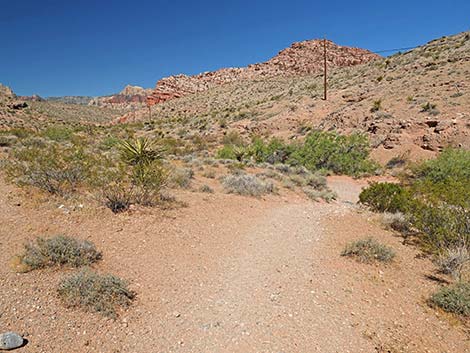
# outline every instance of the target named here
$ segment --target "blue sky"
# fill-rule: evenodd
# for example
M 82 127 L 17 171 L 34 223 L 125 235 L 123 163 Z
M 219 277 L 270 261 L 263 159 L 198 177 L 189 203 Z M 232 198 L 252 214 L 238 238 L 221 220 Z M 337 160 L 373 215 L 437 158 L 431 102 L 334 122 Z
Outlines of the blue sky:
M 317 38 L 325 36 L 340 44 L 376 50 L 419 45 L 437 37 L 470 30 L 470 0 L 420 0 L 310 1 L 221 1 L 175 1 L 102 1 L 94 0 L 70 1 L 62 0 L 22 1 L 0 0 L 0 82 L 11 86 L 16 93 L 22 95 L 38 94 L 42 96 L 71 95 L 103 95 L 119 91 L 128 83 L 153 88 L 158 78 L 179 73 L 194 74 L 223 67 L 240 66 L 267 60 L 295 41 Z

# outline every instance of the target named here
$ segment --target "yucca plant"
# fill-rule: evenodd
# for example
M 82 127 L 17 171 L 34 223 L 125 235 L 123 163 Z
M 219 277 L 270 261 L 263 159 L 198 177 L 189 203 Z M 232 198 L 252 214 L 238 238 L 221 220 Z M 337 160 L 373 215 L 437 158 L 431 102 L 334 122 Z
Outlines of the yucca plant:
M 152 162 L 161 158 L 161 151 L 154 148 L 154 143 L 147 138 L 139 138 L 132 141 L 121 141 L 119 144 L 122 159 L 127 163 L 133 165 L 141 165 L 148 164 Z

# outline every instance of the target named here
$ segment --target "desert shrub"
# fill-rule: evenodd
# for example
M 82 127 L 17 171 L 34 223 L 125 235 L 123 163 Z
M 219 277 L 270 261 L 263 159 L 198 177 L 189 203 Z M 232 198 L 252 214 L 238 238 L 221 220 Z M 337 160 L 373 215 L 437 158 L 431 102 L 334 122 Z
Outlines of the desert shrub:
M 413 190 L 416 194 L 423 195 L 429 202 L 436 203 L 442 202 L 467 208 L 470 208 L 470 151 L 453 149 L 447 149 L 440 154 L 436 159 L 430 160 L 412 167 L 413 177 L 407 182 L 412 184 Z
M 411 209 L 410 214 L 411 223 L 415 229 L 419 231 L 420 235 L 420 239 L 427 251 L 434 252 L 438 252 L 443 249 L 452 248 L 461 244 L 470 244 L 470 211 L 467 209 L 446 204 L 435 205 L 431 205 L 420 202 L 416 202 Z
M 371 183 L 368 187 L 361 191 L 359 198 L 360 203 L 366 205 L 374 211 L 383 212 L 389 212 L 393 213 L 406 210 L 409 202 L 409 195 L 406 189 L 401 186 L 402 185 L 391 183 Z
M 87 265 L 97 261 L 101 258 L 101 254 L 91 242 L 60 235 L 50 238 L 37 238 L 35 242 L 26 245 L 24 254 L 20 256 L 22 264 L 26 265 L 28 269 L 32 270 L 57 265 L 66 265 L 76 267 Z
M 139 138 L 132 141 L 121 141 L 119 144 L 122 160 L 131 165 L 139 165 L 151 163 L 157 160 L 161 159 L 161 151 L 155 149 L 154 143 L 150 140 L 146 138 Z
M 66 141 L 71 139 L 73 135 L 73 131 L 70 127 L 57 125 L 55 126 L 51 126 L 46 128 L 41 134 L 42 137 L 58 142 L 61 142 Z
M 341 135 L 331 132 L 325 132 L 317 131 L 308 135 L 303 145 L 299 143 L 287 144 L 279 139 L 274 138 L 268 141 L 255 137 L 250 145 L 246 146 L 242 145 L 226 144 L 217 151 L 216 157 L 220 159 L 232 159 L 241 161 L 245 158 L 250 158 L 259 163 L 265 163 L 274 164 L 278 163 L 287 164 L 293 166 L 304 166 L 311 171 L 322 170 L 328 170 L 339 174 L 360 175 L 366 173 L 371 173 L 377 169 L 377 164 L 368 159 L 370 148 L 366 136 L 355 134 L 349 136 Z
M 344 135 L 340 135 L 333 132 L 323 132 L 317 131 L 308 135 L 303 145 L 297 146 L 292 153 L 288 161 L 291 164 L 302 165 L 311 171 L 322 170 L 328 170 L 338 174 L 358 175 L 366 173 L 370 173 L 377 169 L 377 165 L 368 159 L 370 148 L 367 138 L 364 135 L 354 134 L 348 136 Z
M 327 187 L 327 179 L 323 176 L 319 174 L 310 174 L 306 176 L 306 185 L 318 190 L 326 189 Z
M 371 238 L 367 238 L 362 240 L 356 241 L 347 245 L 341 254 L 342 256 L 355 257 L 358 261 L 366 263 L 371 263 L 375 261 L 386 262 L 390 262 L 395 257 L 395 253 L 391 248 L 382 244 Z
M 113 318 L 117 317 L 117 308 L 129 306 L 134 298 L 136 294 L 128 289 L 127 283 L 123 280 L 113 275 L 108 274 L 102 275 L 87 269 L 63 279 L 59 284 L 58 289 L 59 296 L 67 307 L 79 307 L 89 311 L 94 311 Z
M 390 159 L 387 163 L 385 167 L 389 169 L 397 168 L 405 166 L 408 160 L 408 156 L 404 154 L 401 155 L 397 156 L 396 156 Z
M 63 196 L 73 191 L 91 175 L 93 165 L 97 162 L 95 157 L 90 154 L 85 152 L 84 148 L 73 146 L 60 146 L 54 143 L 39 147 L 27 147 L 15 150 L 13 153 L 13 158 L 7 166 L 7 172 L 18 184 L 34 186 L 53 194 L 58 194 Z
M 317 201 L 320 199 L 322 199 L 327 202 L 330 202 L 336 199 L 337 197 L 336 193 L 329 189 L 325 188 L 320 189 L 316 189 L 312 187 L 305 187 L 301 190 L 312 200 Z
M 244 146 L 244 141 L 242 137 L 240 135 L 238 131 L 233 130 L 228 132 L 223 136 L 222 140 L 222 144 L 224 145 L 243 146 Z
M 445 311 L 464 316 L 470 316 L 470 283 L 463 282 L 459 282 L 455 284 L 448 287 L 443 287 L 437 292 L 431 296 L 430 300 L 430 304 L 434 305 L 439 307 Z
M 213 193 L 214 191 L 210 186 L 206 185 L 202 185 L 199 189 L 200 192 L 207 193 Z
M 429 102 L 427 102 L 421 106 L 421 112 L 427 112 L 431 114 L 438 114 L 438 111 L 436 109 L 437 105 Z
M 264 194 L 271 193 L 274 191 L 274 185 L 270 182 L 261 180 L 255 176 L 246 174 L 242 174 L 238 175 L 229 175 L 223 178 L 222 183 L 223 186 L 228 193 L 232 193 L 241 195 L 256 196 L 260 196 Z
M 247 149 L 247 155 L 255 160 L 257 163 L 266 162 L 271 164 L 282 163 L 286 162 L 289 156 L 292 151 L 292 147 L 285 144 L 282 140 L 275 138 L 272 139 L 268 142 L 266 142 L 262 139 L 256 136 L 252 141 L 251 145 Z
M 464 268 L 470 261 L 470 253 L 466 244 L 462 244 L 454 247 L 445 249 L 441 252 L 437 258 L 437 264 L 441 273 L 448 274 L 460 280 L 462 279 L 462 275 Z
M 191 180 L 193 179 L 194 175 L 194 171 L 190 168 L 176 168 L 171 172 L 170 177 L 170 183 L 174 186 L 182 188 L 189 188 L 191 184 Z
M 133 167 L 132 171 L 131 180 L 133 184 L 147 190 L 153 190 L 158 192 L 167 184 L 169 176 L 169 171 L 158 161 L 154 161 L 143 164 L 138 164 Z
M 370 110 L 370 112 L 375 112 L 379 111 L 382 107 L 381 106 L 382 102 L 380 99 L 378 100 L 373 101 L 373 104 Z
M 399 212 L 392 213 L 388 212 L 384 212 L 381 219 L 383 225 L 387 227 L 400 232 L 405 233 L 409 230 L 409 222 L 407 218 L 403 213 Z
M 0 135 L 0 147 L 10 147 L 12 146 L 16 143 L 18 139 L 16 136 L 12 135 Z
M 131 205 L 133 201 L 132 189 L 128 186 L 119 182 L 118 184 L 111 185 L 106 188 L 102 190 L 102 197 L 104 201 L 105 206 L 109 208 L 113 213 L 118 213 L 123 212 L 128 210 Z
M 212 170 L 206 170 L 206 171 L 202 173 L 202 176 L 206 178 L 213 179 L 216 177 L 216 173 L 215 171 L 211 169 Z

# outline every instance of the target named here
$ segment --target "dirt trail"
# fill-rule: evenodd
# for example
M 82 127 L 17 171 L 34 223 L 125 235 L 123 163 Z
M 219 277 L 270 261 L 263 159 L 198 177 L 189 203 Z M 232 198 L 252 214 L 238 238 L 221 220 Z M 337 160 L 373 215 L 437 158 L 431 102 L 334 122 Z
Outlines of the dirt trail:
M 21 352 L 345 352 L 470 352 L 468 336 L 462 327 L 452 327 L 450 320 L 426 306 L 424 299 L 438 286 L 424 277 L 433 269 L 429 260 L 416 258 L 418 252 L 375 224 L 367 213 L 357 213 L 353 203 L 362 184 L 349 179 L 335 179 L 331 184 L 340 195 L 340 201 L 331 204 L 313 203 L 293 195 L 270 197 L 264 200 L 220 194 L 208 195 L 185 193 L 179 196 L 190 204 L 187 208 L 162 213 L 155 211 L 114 216 L 108 213 L 89 214 L 84 211 L 68 214 L 51 207 L 40 210 L 31 206 L 19 204 L 14 188 L 1 184 L 0 203 L 0 242 L 3 250 L 0 254 L 0 327 L 24 333 L 31 342 Z M 55 285 L 65 273 L 59 270 L 47 270 L 15 275 L 6 265 L 12 255 L 19 252 L 23 242 L 38 235 L 72 234 L 94 241 L 104 254 L 103 261 L 96 267 L 100 271 L 111 272 L 128 279 L 138 294 L 136 302 L 115 321 L 104 319 L 98 315 L 63 308 L 55 294 Z M 372 235 L 397 249 L 398 258 L 394 265 L 382 267 L 358 264 L 339 255 L 346 242 Z

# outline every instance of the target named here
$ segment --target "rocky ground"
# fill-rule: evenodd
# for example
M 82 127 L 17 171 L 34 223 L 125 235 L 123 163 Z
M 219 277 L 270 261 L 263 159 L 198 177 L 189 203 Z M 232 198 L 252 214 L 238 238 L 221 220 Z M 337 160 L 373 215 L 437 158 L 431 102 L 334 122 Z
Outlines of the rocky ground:
M 333 203 L 313 203 L 293 191 L 260 199 L 216 193 L 178 192 L 177 197 L 187 203 L 187 207 L 171 210 L 139 210 L 119 215 L 86 207 L 67 213 L 52 202 L 45 203 L 32 195 L 27 198 L 15 187 L 0 183 L 1 246 L 0 305 L 2 330 L 20 332 L 29 342 L 20 352 L 342 352 L 470 352 L 470 341 L 464 327 L 450 317 L 428 307 L 424 299 L 440 285 L 430 278 L 435 269 L 429 260 L 418 256 L 419 252 L 412 247 L 403 245 L 399 237 L 381 228 L 373 215 L 356 207 L 357 193 L 367 182 L 334 176 L 329 185 L 339 193 L 339 200 Z M 70 270 L 49 269 L 20 274 L 13 271 L 9 265 L 12 257 L 20 252 L 24 243 L 37 235 L 66 234 L 93 241 L 103 253 L 103 259 L 95 268 L 101 272 L 112 272 L 128 280 L 138 296 L 132 306 L 120 313 L 116 321 L 75 309 L 65 309 L 57 296 L 55 288 L 60 278 Z M 367 265 L 339 255 L 347 242 L 371 236 L 393 247 L 399 256 L 391 265 Z

